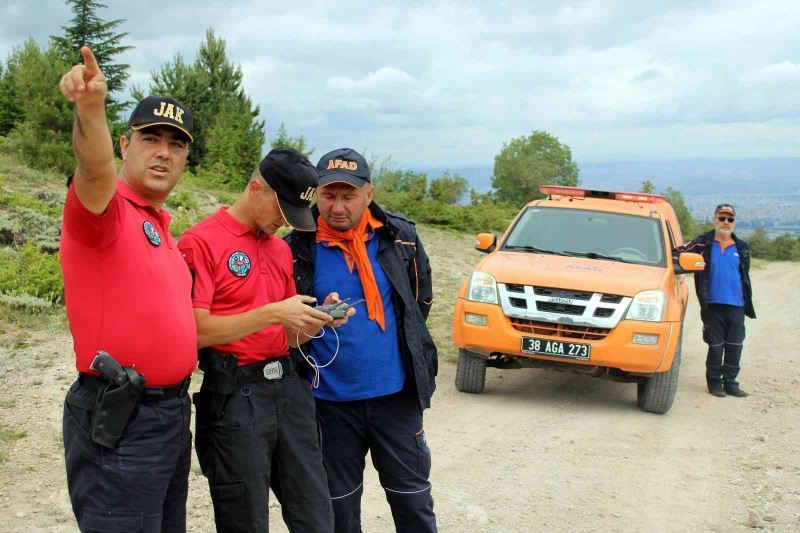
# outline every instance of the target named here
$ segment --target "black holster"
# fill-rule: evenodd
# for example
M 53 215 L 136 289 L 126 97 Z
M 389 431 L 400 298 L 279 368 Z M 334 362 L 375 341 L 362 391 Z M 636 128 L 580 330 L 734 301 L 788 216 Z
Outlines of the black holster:
M 204 367 L 204 377 L 200 391 L 205 401 L 207 414 L 210 419 L 218 419 L 223 416 L 227 400 L 233 393 L 236 387 L 236 375 L 239 358 L 229 353 L 223 358 L 218 356 L 211 350 L 201 350 L 198 356 Z M 195 398 L 195 405 L 199 407 L 197 400 Z
M 99 444 L 111 448 L 115 448 L 122 436 L 129 420 L 144 391 L 145 378 L 132 368 L 124 368 L 129 379 L 123 384 L 118 386 L 110 382 L 107 386 L 98 393 L 91 419 L 90 435 L 93 440 Z

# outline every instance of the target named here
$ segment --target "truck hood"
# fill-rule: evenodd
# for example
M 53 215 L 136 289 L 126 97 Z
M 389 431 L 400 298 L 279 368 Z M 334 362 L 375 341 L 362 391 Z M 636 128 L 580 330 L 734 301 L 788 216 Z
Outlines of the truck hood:
M 628 296 L 633 296 L 640 291 L 659 288 L 665 271 L 663 267 L 646 266 L 615 261 L 530 253 L 510 252 L 494 252 L 479 265 L 478 270 L 494 275 L 498 283 L 506 283 L 570 289 Z

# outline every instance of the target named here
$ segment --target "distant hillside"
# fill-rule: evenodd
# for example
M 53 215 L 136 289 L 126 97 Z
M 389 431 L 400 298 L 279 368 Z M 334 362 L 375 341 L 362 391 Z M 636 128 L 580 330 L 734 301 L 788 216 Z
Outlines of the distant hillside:
M 713 194 L 723 191 L 733 194 L 766 193 L 800 193 L 800 158 L 788 158 L 715 159 L 711 158 L 641 161 L 600 162 L 579 162 L 581 184 L 596 189 L 625 190 L 638 190 L 644 180 L 651 180 L 659 191 L 671 186 L 686 195 L 703 194 Z M 459 173 L 467 179 L 474 188 L 482 192 L 489 191 L 493 165 L 464 167 L 415 167 L 414 170 L 426 172 L 431 176 L 436 176 L 446 170 Z

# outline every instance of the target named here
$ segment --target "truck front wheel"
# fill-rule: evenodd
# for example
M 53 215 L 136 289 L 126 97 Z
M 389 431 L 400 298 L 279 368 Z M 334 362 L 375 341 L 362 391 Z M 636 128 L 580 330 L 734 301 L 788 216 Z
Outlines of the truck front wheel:
M 470 393 L 482 393 L 484 389 L 487 364 L 487 360 L 477 356 L 464 349 L 460 349 L 459 354 L 455 384 L 458 391 Z
M 672 365 L 669 371 L 657 374 L 638 383 L 637 396 L 637 402 L 640 408 L 644 411 L 657 414 L 665 414 L 671 407 L 675 397 L 677 389 L 681 356 L 682 333 L 678 340 Z

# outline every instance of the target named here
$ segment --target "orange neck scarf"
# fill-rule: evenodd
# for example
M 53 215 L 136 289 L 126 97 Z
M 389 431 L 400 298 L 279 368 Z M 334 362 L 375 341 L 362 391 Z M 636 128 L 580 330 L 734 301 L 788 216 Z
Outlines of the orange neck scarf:
M 369 319 L 376 321 L 383 331 L 385 331 L 385 321 L 382 300 L 366 248 L 367 226 L 371 227 L 373 231 L 384 225 L 374 217 L 368 209 L 365 210 L 360 221 L 352 230 L 340 231 L 328 225 L 322 217 L 318 217 L 317 223 L 316 242 L 328 242 L 330 246 L 341 248 L 351 273 L 356 265 L 363 290 Z

